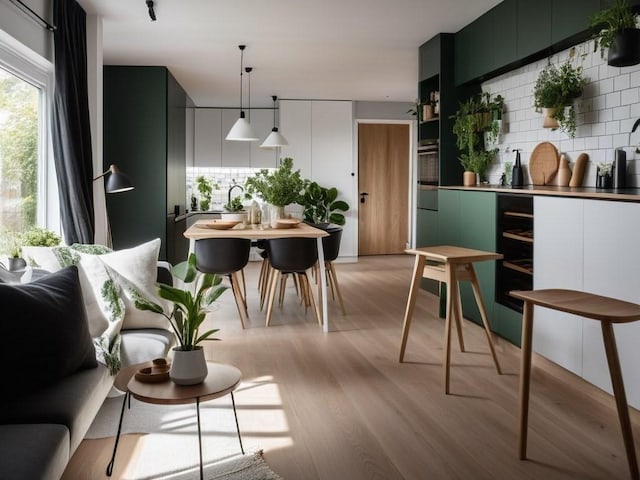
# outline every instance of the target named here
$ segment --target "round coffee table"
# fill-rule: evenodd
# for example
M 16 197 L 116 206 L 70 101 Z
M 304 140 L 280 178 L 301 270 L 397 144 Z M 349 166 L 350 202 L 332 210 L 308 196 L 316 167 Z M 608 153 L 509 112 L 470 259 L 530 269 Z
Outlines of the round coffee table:
M 208 375 L 202 383 L 188 386 L 178 385 L 170 380 L 156 383 L 145 383 L 135 379 L 135 374 L 139 369 L 149 366 L 150 362 L 131 366 L 121 370 L 116 377 L 114 384 L 117 388 L 125 392 L 113 453 L 106 470 L 107 476 L 112 476 L 125 408 L 131 396 L 136 399 L 146 403 L 171 405 L 195 403 L 197 416 L 198 435 L 200 462 L 200 478 L 203 479 L 202 441 L 200 419 L 200 402 L 210 400 L 221 397 L 227 394 L 231 395 L 233 409 L 241 452 L 244 453 L 238 422 L 233 392 L 241 382 L 241 371 L 234 366 L 211 362 L 207 362 Z

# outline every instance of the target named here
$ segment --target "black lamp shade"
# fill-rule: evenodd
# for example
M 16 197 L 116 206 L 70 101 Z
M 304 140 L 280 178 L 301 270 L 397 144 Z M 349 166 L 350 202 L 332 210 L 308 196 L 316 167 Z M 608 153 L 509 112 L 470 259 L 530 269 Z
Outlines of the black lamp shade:
M 112 164 L 108 170 L 94 180 L 96 180 L 101 177 L 106 177 L 105 187 L 106 193 L 118 193 L 133 190 L 134 187 L 129 177 L 120 171 L 117 166 Z

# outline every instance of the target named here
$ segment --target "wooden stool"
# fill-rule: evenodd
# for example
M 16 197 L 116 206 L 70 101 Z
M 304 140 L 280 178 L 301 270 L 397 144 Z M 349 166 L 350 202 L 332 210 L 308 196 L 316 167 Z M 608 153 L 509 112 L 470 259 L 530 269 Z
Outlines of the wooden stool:
M 519 433 L 518 439 L 519 457 L 522 460 L 526 459 L 529 395 L 531 366 L 533 320 L 533 307 L 536 305 L 573 314 L 600 321 L 601 325 L 605 350 L 609 369 L 631 477 L 635 480 L 640 478 L 625 391 L 612 324 L 632 322 L 640 319 L 640 305 L 584 292 L 559 289 L 549 289 L 547 290 L 521 291 L 510 291 L 511 296 L 524 301 L 522 336 L 522 355 L 521 359 Z
M 433 279 L 446 284 L 447 288 L 446 317 L 444 340 L 444 386 L 445 394 L 449 394 L 450 372 L 450 351 L 451 323 L 452 317 L 455 322 L 461 351 L 465 351 L 461 325 L 462 312 L 459 285 L 459 281 L 470 281 L 481 316 L 493 360 L 498 374 L 502 373 L 493 344 L 491 333 L 482 296 L 473 264 L 474 262 L 501 259 L 501 254 L 453 246 L 435 246 L 405 250 L 406 253 L 415 255 L 414 271 L 405 313 L 399 361 L 403 362 L 407 339 L 421 278 Z

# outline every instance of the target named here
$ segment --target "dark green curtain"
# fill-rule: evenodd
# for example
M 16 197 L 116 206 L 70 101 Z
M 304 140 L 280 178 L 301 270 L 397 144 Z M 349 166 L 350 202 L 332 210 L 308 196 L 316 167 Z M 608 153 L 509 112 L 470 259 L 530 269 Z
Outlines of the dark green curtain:
M 55 86 L 52 112 L 52 138 L 60 201 L 60 213 L 65 243 L 94 243 L 94 211 L 92 187 L 93 173 L 87 79 L 86 24 L 86 13 L 75 0 L 54 0 L 53 6 L 56 29 L 54 33 L 55 71 Z

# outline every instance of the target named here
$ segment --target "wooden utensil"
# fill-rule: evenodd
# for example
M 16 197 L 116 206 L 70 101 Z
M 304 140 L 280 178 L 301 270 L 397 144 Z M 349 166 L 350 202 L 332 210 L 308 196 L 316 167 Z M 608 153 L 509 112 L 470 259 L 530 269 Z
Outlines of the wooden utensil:
M 551 142 L 542 142 L 535 147 L 531 155 L 529 162 L 529 169 L 532 185 L 546 185 L 550 184 L 558 169 L 559 157 L 556 147 Z
M 578 187 L 582 186 L 584 174 L 586 169 L 586 165 L 588 161 L 589 157 L 587 153 L 581 153 L 576 160 L 571 178 L 569 185 L 571 187 Z

